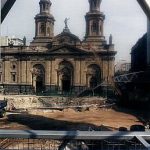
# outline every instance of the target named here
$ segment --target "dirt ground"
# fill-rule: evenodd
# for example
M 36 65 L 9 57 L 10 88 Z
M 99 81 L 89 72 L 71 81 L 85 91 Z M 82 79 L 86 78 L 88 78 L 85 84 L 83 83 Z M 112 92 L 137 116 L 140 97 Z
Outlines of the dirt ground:
M 129 129 L 131 125 L 136 124 L 143 124 L 134 112 L 116 110 L 112 109 L 94 109 L 94 108 L 87 111 L 82 112 L 78 112 L 72 109 L 67 109 L 62 111 L 50 110 L 31 110 L 27 112 L 21 113 L 7 113 L 6 117 L 1 119 L 0 120 L 0 129 L 22 129 L 43 130 L 82 130 L 80 131 L 89 130 L 105 130 L 103 131 L 110 130 L 116 130 L 120 127 L 126 127 Z

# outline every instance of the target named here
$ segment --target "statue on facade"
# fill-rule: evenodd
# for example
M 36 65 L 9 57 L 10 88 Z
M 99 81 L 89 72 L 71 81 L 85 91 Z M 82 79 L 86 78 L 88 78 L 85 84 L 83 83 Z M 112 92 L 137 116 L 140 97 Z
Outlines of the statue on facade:
M 63 32 L 71 33 L 70 32 L 70 31 L 68 27 L 68 20 L 70 20 L 70 18 L 65 18 L 64 22 L 65 24 L 65 29 L 64 27 Z
M 64 22 L 65 24 L 65 28 L 68 28 L 68 20 L 70 20 L 70 18 L 65 18 Z
M 109 40 L 109 44 L 112 45 L 113 41 L 112 33 L 111 35 L 110 33 Z
M 24 35 L 23 42 L 23 46 L 26 46 L 26 37 Z

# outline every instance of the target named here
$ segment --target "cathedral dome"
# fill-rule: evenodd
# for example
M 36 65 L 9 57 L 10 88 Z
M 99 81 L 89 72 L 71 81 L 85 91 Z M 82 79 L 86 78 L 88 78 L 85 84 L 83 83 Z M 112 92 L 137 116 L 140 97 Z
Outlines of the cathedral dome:
M 54 42 L 56 45 L 60 45 L 66 43 L 70 45 L 75 45 L 81 42 L 79 38 L 75 35 L 73 34 L 69 31 L 70 32 L 63 30 L 63 32 L 54 37 Z
M 50 0 L 40 0 L 39 4 L 40 3 L 49 3 L 51 5 L 52 4 Z
M 52 2 L 49 0 L 39 0 L 42 2 Z

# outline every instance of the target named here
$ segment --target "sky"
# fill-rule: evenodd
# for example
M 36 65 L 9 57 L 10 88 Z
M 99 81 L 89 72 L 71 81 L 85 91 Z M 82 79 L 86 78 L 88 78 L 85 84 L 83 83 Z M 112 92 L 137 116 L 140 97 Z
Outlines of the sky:
M 106 36 L 106 40 L 108 40 L 110 34 L 114 35 L 113 36 L 113 42 L 115 45 L 115 49 L 117 52 L 116 61 L 125 60 L 130 61 L 130 54 L 132 46 L 137 42 L 137 40 L 143 36 L 147 29 L 147 19 L 143 11 L 136 0 L 102 0 L 101 11 L 105 14 L 106 18 L 104 24 L 104 35 Z M 3 22 L 1 26 L 1 36 L 14 36 L 20 38 L 26 37 L 28 43 L 31 42 L 35 34 L 35 25 L 34 18 L 37 13 L 39 13 L 39 0 L 17 0 L 13 7 Z M 51 8 L 51 12 L 56 20 L 54 29 L 55 35 L 59 34 L 63 30 L 64 26 L 64 21 L 65 17 L 70 18 L 68 25 L 72 33 L 78 36 L 82 40 L 85 34 L 85 19 L 84 17 L 89 8 L 88 0 L 51 0 L 52 4 Z

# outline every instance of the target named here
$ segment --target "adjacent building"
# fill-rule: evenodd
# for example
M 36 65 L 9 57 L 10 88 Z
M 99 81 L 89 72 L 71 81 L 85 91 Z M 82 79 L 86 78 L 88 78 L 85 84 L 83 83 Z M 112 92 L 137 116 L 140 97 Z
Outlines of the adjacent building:
M 118 62 L 117 63 L 115 66 L 115 76 L 129 73 L 131 70 L 131 63 L 127 61 L 123 60 Z
M 137 42 L 132 48 L 131 53 L 131 70 L 132 72 L 145 71 L 147 68 L 147 58 L 148 60 L 147 55 L 147 34 L 144 34 L 143 37 L 140 38 Z
M 149 71 L 150 65 L 150 1 L 148 0 L 144 0 L 140 1 L 142 0 L 137 0 L 140 5 L 145 13 L 147 17 L 147 67 Z
M 25 41 L 19 38 L 5 36 L 1 36 L 0 39 L 0 44 L 1 48 L 3 46 L 22 46 L 26 43 L 23 42 Z
M 77 93 L 87 88 L 93 88 L 100 85 L 102 83 L 111 84 L 114 73 L 114 64 L 116 51 L 114 50 L 114 46 L 112 42 L 112 36 L 110 36 L 109 45 L 105 39 L 104 32 L 104 24 L 105 16 L 100 10 L 101 0 L 89 0 L 90 9 L 85 16 L 86 26 L 86 32 L 84 40 L 82 41 L 75 35 L 71 32 L 68 26 L 68 19 L 66 18 L 64 22 L 65 26 L 63 30 L 60 34 L 56 35 L 54 33 L 55 20 L 54 16 L 50 13 L 50 9 L 52 4 L 50 0 L 40 0 L 39 4 L 40 8 L 40 12 L 35 17 L 35 35 L 33 40 L 29 46 L 23 46 L 13 47 L 7 46 L 1 47 L 1 55 L 2 57 L 0 65 L 0 80 L 1 86 L 3 86 L 5 90 L 5 94 L 10 93 L 37 93 L 44 92 L 48 93 L 55 92 L 59 93 L 66 92 L 70 92 Z

